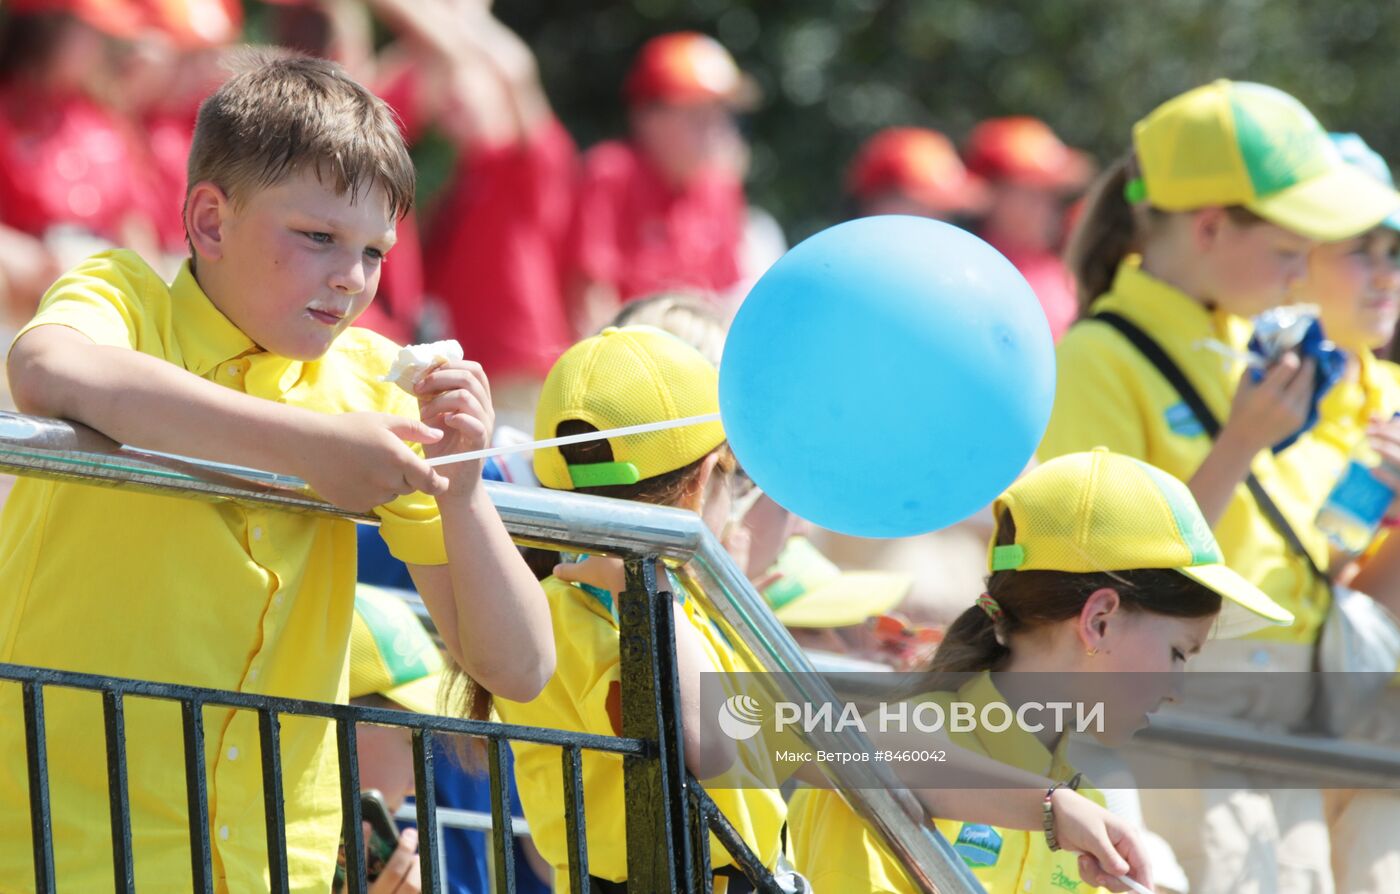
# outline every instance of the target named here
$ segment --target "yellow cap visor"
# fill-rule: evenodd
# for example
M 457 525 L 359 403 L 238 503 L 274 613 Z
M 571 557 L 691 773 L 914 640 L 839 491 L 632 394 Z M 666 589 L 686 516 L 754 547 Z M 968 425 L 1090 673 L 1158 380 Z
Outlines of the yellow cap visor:
M 1316 177 L 1268 196 L 1246 203 L 1246 207 L 1271 223 L 1310 239 L 1329 242 L 1352 238 L 1380 224 L 1400 208 L 1400 194 L 1382 184 L 1365 172 L 1351 165 L 1341 164 Z
M 418 713 L 431 715 L 439 713 L 437 702 L 443 672 L 439 671 L 379 693 L 383 697 L 407 709 Z
M 1278 604 L 1239 574 L 1223 564 L 1210 564 L 1177 568 L 1179 572 L 1221 596 L 1223 600 L 1222 610 L 1212 632 L 1215 638 L 1236 638 L 1272 626 L 1287 626 L 1294 623 L 1294 615 Z
M 774 613 L 777 619 L 786 626 L 798 628 L 836 628 L 860 624 L 870 618 L 891 611 L 906 597 L 912 587 L 912 578 L 894 572 L 846 572 L 779 607 Z

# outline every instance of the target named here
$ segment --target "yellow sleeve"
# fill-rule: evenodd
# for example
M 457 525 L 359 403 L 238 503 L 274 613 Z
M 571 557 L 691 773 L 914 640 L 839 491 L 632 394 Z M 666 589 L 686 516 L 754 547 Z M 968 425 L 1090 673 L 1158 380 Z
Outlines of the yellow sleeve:
M 590 608 L 584 601 L 594 598 L 585 592 L 553 577 L 542 582 L 549 601 L 556 648 L 556 670 L 542 693 L 530 702 L 505 702 L 500 713 L 507 722 L 606 735 L 617 735 L 609 711 L 620 711 L 620 657 L 618 631 L 607 619 Z
M 127 250 L 110 250 L 87 258 L 57 280 L 45 294 L 33 319 L 21 329 L 16 338 L 39 326 L 57 324 L 77 330 L 99 345 L 130 348 L 161 355 L 155 345 L 143 345 L 142 328 L 151 313 L 145 301 L 155 296 L 168 295 L 168 286 L 152 268 L 134 252 Z
M 1103 445 L 1115 452 L 1146 460 L 1147 448 L 1147 430 L 1142 408 L 1135 396 L 1133 384 L 1141 379 L 1142 370 L 1126 352 L 1132 348 L 1103 323 L 1085 321 L 1071 328 L 1057 348 L 1057 388 L 1050 422 L 1036 457 L 1043 461 L 1065 454 L 1085 451 Z
M 381 519 L 380 534 L 393 556 L 403 562 L 418 565 L 445 565 L 448 561 L 439 510 L 434 498 L 419 492 L 400 497 L 373 510 Z M 420 418 L 417 400 L 397 385 L 380 381 L 380 376 L 387 371 L 399 347 L 391 341 L 367 330 L 351 329 L 343 336 L 355 339 L 357 343 L 346 352 L 355 357 L 356 371 L 375 398 L 374 405 L 363 408 L 416 420 Z M 423 451 L 419 445 L 410 445 L 421 456 Z

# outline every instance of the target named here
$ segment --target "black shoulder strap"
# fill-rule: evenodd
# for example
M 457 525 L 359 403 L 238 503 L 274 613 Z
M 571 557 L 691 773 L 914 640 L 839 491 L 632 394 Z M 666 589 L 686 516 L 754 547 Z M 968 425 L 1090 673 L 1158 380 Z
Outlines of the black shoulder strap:
M 1220 423 L 1179 367 L 1154 340 L 1135 324 L 1118 314 L 1111 312 L 1100 312 L 1089 318 L 1106 323 L 1124 336 L 1159 372 L 1174 388 L 1199 421 L 1203 429 L 1213 441 L 1220 431 Z M 1291 525 L 1254 474 L 1250 471 L 1245 480 L 1245 484 L 1263 513 L 1292 550 L 1306 561 L 1312 573 L 1325 582 L 1329 579 L 1319 568 Z

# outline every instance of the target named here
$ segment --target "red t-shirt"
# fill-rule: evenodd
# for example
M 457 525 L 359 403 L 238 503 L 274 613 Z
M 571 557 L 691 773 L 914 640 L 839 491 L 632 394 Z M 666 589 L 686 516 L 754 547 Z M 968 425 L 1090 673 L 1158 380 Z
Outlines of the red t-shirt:
M 7 225 L 38 237 L 52 226 L 69 223 L 110 241 L 118 241 L 122 221 L 134 210 L 144 207 L 132 172 L 143 170 L 133 156 L 131 136 L 118 117 L 84 95 L 42 96 L 20 84 L 0 87 L 0 219 Z
M 464 153 L 454 181 L 434 217 L 428 236 L 425 258 L 429 291 L 444 300 L 450 311 L 455 337 L 462 343 L 466 356 L 481 363 L 490 376 L 516 375 L 542 379 L 572 339 L 561 290 L 560 253 L 570 214 L 577 171 L 577 148 L 561 123 L 552 119 L 521 142 L 502 146 L 475 148 Z
M 989 239 L 987 240 L 1013 264 L 1027 281 L 1036 295 L 1049 323 L 1053 338 L 1057 341 L 1077 319 L 1079 308 L 1072 275 L 1057 254 L 1049 251 L 1006 247 Z
M 741 280 L 740 251 L 746 216 L 746 202 L 741 181 L 728 174 L 703 175 L 682 189 L 671 188 L 635 148 L 624 142 L 605 142 L 588 151 L 567 249 L 566 276 L 614 285 L 624 301 L 671 289 L 687 289 L 723 293 Z

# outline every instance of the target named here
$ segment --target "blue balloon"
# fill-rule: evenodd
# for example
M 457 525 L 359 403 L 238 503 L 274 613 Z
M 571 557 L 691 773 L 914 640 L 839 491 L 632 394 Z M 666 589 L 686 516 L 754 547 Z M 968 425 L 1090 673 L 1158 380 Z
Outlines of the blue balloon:
M 791 249 L 756 283 L 739 310 L 727 338 L 720 373 L 720 412 L 731 446 L 746 472 L 780 505 L 825 528 L 861 537 L 901 537 L 932 531 L 963 520 L 991 502 L 1023 469 L 1041 440 L 1052 408 L 1055 381 L 1054 340 L 1033 290 L 1008 260 L 976 236 L 946 223 L 908 216 L 879 216 L 850 221 L 820 232 Z

